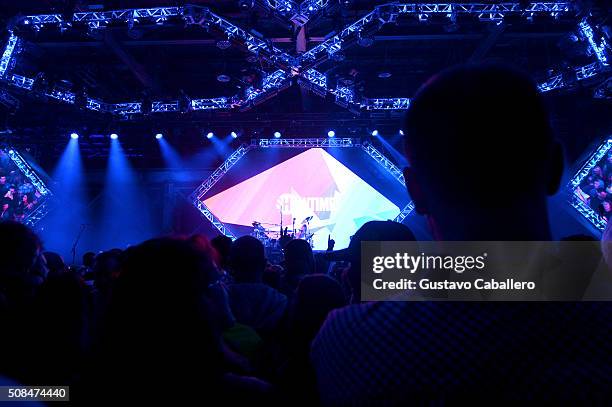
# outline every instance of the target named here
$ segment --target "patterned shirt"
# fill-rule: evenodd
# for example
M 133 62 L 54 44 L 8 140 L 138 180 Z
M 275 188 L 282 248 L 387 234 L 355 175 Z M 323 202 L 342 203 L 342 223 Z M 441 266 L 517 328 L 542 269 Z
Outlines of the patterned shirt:
M 426 401 L 452 402 L 467 401 L 493 402 L 498 401 L 577 401 L 604 402 L 612 391 L 612 303 L 500 303 L 452 302 L 377 302 L 350 306 L 331 312 L 311 347 L 311 360 L 316 372 L 320 396 L 324 405 L 404 405 L 411 402 Z

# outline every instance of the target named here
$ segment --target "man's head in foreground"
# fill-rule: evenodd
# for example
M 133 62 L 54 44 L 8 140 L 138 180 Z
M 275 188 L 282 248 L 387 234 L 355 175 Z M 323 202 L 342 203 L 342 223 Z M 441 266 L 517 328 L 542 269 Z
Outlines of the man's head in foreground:
M 423 86 L 411 102 L 404 125 L 406 152 L 410 167 L 405 169 L 406 185 L 419 213 L 427 215 L 435 238 L 446 240 L 550 240 L 546 209 L 546 197 L 555 193 L 558 189 L 563 169 L 562 147 L 554 140 L 548 114 L 535 84 L 525 75 L 509 68 L 496 66 L 459 66 L 436 75 Z

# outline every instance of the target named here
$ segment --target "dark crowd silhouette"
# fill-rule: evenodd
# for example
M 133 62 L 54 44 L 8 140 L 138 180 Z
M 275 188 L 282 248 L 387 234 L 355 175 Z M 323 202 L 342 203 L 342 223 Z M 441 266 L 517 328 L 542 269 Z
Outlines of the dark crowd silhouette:
M 127 249 L 85 254 L 79 267 L 66 265 L 59 255 L 46 251 L 38 236 L 18 221 L 0 222 L 0 316 L 1 382 L 22 384 L 69 385 L 73 402 L 102 403 L 125 400 L 160 401 L 198 399 L 208 404 L 303 405 L 405 405 L 425 402 L 444 403 L 607 403 L 612 389 L 612 308 L 605 302 L 509 303 L 453 302 L 360 302 L 360 243 L 364 241 L 415 241 L 409 227 L 389 221 L 368 222 L 354 234 L 347 249 L 315 254 L 305 240 L 288 241 L 281 264 L 269 263 L 262 242 L 248 235 L 233 241 L 226 237 L 180 236 L 154 238 Z M 459 66 L 436 75 L 423 86 L 412 101 L 404 125 L 406 149 L 410 167 L 405 170 L 407 188 L 419 214 L 427 216 L 434 238 L 441 240 L 551 240 L 545 199 L 557 191 L 563 170 L 562 150 L 551 132 L 548 115 L 535 85 L 527 76 L 508 68 L 495 66 Z M 510 194 L 497 198 L 500 179 Z M 480 169 L 497 167 L 495 176 Z

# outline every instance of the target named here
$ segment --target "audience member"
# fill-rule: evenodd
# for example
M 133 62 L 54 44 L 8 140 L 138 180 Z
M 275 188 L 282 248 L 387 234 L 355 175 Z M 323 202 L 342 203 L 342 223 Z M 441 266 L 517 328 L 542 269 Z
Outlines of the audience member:
M 292 296 L 299 282 L 305 276 L 315 273 L 315 261 L 311 246 L 306 240 L 300 239 L 293 239 L 287 243 L 284 249 L 284 266 L 285 272 L 281 281 L 281 291 L 288 296 Z
M 267 263 L 263 244 L 255 238 L 250 236 L 243 236 L 232 243 L 230 254 L 230 260 L 232 275 L 234 282 L 228 286 L 228 292 L 231 309 L 237 322 L 251 327 L 257 330 L 260 334 L 264 335 L 275 330 L 284 314 L 287 303 L 287 297 L 271 287 L 263 283 L 263 274 Z
M 609 371 L 610 353 L 597 343 L 605 343 L 610 334 L 610 307 L 600 304 L 538 303 L 396 302 L 379 302 L 351 306 L 332 312 L 312 344 L 311 357 L 323 403 L 327 405 L 371 404 L 400 405 L 425 401 L 436 403 L 481 403 L 502 400 L 518 402 L 603 402 L 610 379 L 592 375 L 592 371 Z M 411 167 L 405 170 L 406 183 L 418 213 L 427 216 L 432 232 L 438 240 L 550 240 L 546 198 L 558 189 L 563 167 L 561 148 L 553 139 L 546 111 L 536 86 L 524 75 L 507 68 L 491 66 L 461 66 L 435 76 L 415 96 L 407 113 L 405 127 L 407 157 Z M 500 180 L 512 194 L 502 199 L 492 199 Z M 499 171 L 483 176 L 481 168 L 493 168 Z
M 346 300 L 339 283 L 335 280 L 325 275 L 319 274 L 312 274 L 304 277 L 300 280 L 291 304 L 284 346 L 286 360 L 279 369 L 279 385 L 284 398 L 288 401 L 298 399 L 305 405 L 312 405 L 317 404 L 316 378 L 309 362 L 310 345 L 330 311 L 346 305 Z
M 219 310 L 226 306 L 219 304 L 219 274 L 213 259 L 213 253 L 205 251 L 194 239 L 161 238 L 147 241 L 126 251 L 122 260 L 121 271 L 114 288 L 106 325 L 92 378 L 88 380 L 90 397 L 114 399 L 177 399 L 186 400 L 194 396 L 188 392 L 176 392 L 179 388 L 204 390 L 212 399 L 222 398 L 229 403 L 248 400 L 251 396 L 265 394 L 270 386 L 260 381 L 229 374 L 225 371 L 220 333 L 225 328 L 219 325 Z M 147 393 L 143 389 L 156 389 Z

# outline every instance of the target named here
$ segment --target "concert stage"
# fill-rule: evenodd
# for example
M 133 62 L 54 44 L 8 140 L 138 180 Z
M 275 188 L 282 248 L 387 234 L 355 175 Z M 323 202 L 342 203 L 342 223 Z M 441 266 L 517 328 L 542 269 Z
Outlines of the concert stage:
M 337 249 L 348 246 L 350 238 L 361 225 L 372 220 L 395 220 L 401 222 L 412 212 L 413 206 L 406 193 L 402 171 L 370 143 L 350 138 L 322 138 L 318 139 L 257 139 L 240 146 L 192 195 L 193 203 L 208 220 L 223 234 L 233 237 L 249 234 L 256 236 L 268 246 L 275 245 L 282 231 L 291 236 L 308 240 L 314 250 L 326 250 L 328 238 L 335 239 Z

